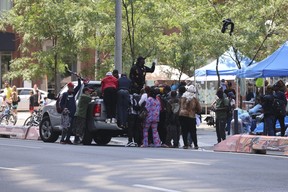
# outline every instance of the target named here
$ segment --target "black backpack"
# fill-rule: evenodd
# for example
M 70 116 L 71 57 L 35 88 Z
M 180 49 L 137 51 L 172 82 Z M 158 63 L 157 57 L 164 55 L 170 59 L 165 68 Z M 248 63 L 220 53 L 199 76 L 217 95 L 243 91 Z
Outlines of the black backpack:
M 276 115 L 280 115 L 285 116 L 286 114 L 286 109 L 285 102 L 282 100 L 275 97 L 274 96 L 273 105 L 274 111 Z
M 141 97 L 141 96 L 137 94 L 133 94 L 132 96 L 132 100 L 130 101 L 130 105 L 133 109 L 133 110 L 137 112 L 140 111 L 141 106 L 138 105 L 140 104 L 138 104 Z
M 56 110 L 58 113 L 62 113 L 63 112 L 63 108 L 61 106 L 61 102 L 63 95 L 61 95 L 59 94 L 56 101 Z

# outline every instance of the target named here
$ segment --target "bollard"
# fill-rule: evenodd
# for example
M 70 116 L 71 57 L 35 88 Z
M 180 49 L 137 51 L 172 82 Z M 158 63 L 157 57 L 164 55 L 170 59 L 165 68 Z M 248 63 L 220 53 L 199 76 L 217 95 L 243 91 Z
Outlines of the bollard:
M 239 131 L 238 123 L 238 110 L 236 109 L 234 109 L 234 115 L 233 113 L 234 121 L 234 129 L 233 133 L 235 134 L 239 134 L 239 133 L 238 129 Z

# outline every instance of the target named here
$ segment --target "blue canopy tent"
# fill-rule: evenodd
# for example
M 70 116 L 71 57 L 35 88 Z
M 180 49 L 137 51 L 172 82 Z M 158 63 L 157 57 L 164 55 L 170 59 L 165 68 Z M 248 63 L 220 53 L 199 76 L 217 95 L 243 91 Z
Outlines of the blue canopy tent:
M 277 77 L 288 76 L 288 41 L 287 41 L 278 49 L 272 54 L 265 59 L 248 67 L 238 70 L 237 75 L 238 78 L 258 78 L 263 77 L 261 78 L 270 77 Z

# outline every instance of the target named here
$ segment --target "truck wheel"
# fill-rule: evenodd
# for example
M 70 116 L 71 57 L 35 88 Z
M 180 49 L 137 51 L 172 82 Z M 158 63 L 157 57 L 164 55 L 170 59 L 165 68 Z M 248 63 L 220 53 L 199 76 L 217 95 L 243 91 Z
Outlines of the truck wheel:
M 86 129 L 88 128 L 84 129 L 84 131 L 83 135 L 81 139 L 82 139 L 82 144 L 85 145 L 91 145 L 92 141 L 92 137 L 90 132 L 89 134 L 89 131 Z
M 47 142 L 55 142 L 59 137 L 59 133 L 58 133 L 54 131 L 53 130 L 51 125 L 50 118 L 48 117 L 44 117 L 40 123 L 39 129 L 40 135 L 40 139 L 41 137 L 42 141 Z
M 111 137 L 109 136 L 105 136 L 101 135 L 103 136 L 94 136 L 94 138 L 93 138 L 95 142 L 99 145 L 104 145 L 108 144 L 111 140 Z

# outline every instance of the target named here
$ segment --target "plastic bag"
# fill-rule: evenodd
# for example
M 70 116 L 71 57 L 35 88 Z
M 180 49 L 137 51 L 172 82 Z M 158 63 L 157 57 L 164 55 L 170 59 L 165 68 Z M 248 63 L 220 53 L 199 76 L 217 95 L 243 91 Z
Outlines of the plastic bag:
M 196 126 L 199 127 L 201 123 L 200 115 L 196 114 Z

